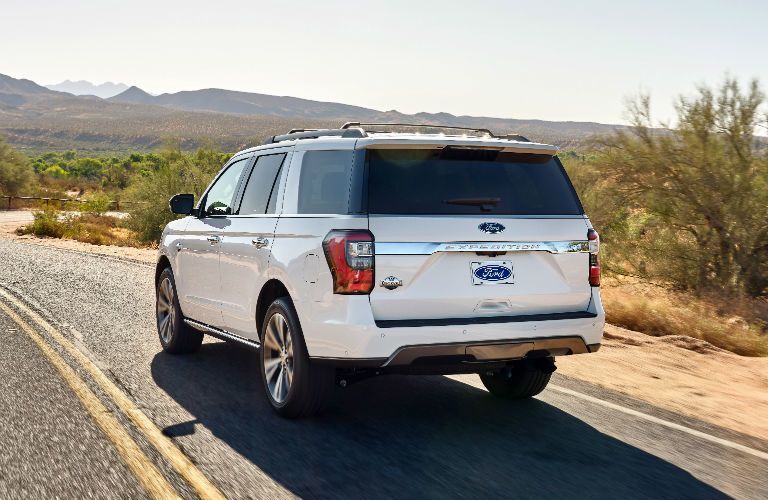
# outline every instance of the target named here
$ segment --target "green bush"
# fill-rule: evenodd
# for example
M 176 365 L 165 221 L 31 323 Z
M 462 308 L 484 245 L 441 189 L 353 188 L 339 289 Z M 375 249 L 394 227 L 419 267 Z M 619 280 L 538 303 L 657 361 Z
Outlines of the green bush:
M 0 138 L 0 194 L 7 195 L 18 195 L 27 189 L 33 181 L 33 171 L 26 157 L 7 144 L 1 136 Z
M 33 222 L 21 229 L 21 234 L 33 234 L 37 236 L 45 237 L 62 238 L 66 231 L 66 227 L 60 218 L 60 213 L 56 210 L 49 207 L 44 210 L 33 212 Z
M 173 195 L 180 193 L 192 193 L 198 197 L 229 157 L 211 147 L 200 148 L 193 154 L 184 154 L 178 145 L 170 145 L 160 152 L 161 165 L 157 170 L 146 172 L 135 180 L 128 194 L 135 203 L 131 205 L 126 226 L 135 232 L 141 241 L 148 243 L 157 241 L 167 223 L 178 217 L 169 211 L 168 202 Z
M 628 109 L 632 126 L 596 140 L 595 149 L 589 156 L 566 159 L 566 165 L 588 213 L 603 238 L 607 268 L 664 283 L 700 294 L 716 290 L 726 295 L 759 297 L 768 295 L 768 151 L 765 140 L 753 135 L 765 123 L 766 96 L 755 81 L 744 89 L 734 80 L 728 79 L 717 89 L 701 87 L 693 98 L 680 98 L 677 107 L 678 115 L 675 128 L 667 128 L 651 122 L 649 97 L 641 97 Z
M 85 202 L 82 204 L 81 211 L 90 214 L 101 215 L 105 214 L 111 206 L 111 199 L 106 193 L 99 192 L 93 193 L 87 196 Z

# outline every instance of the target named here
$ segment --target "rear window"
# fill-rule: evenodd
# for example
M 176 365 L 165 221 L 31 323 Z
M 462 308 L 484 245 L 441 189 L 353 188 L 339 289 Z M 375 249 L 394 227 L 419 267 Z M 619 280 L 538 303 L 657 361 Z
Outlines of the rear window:
M 402 150 L 369 150 L 369 184 L 368 207 L 371 214 L 481 215 L 486 214 L 515 215 L 578 215 L 584 212 L 562 166 L 552 156 L 531 154 L 509 153 L 484 149 L 446 148 L 433 150 L 420 149 Z

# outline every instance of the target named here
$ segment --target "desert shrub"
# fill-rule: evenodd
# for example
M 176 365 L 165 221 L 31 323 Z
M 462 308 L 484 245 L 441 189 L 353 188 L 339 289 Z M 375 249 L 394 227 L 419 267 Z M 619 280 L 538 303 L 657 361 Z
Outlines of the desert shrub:
M 134 232 L 122 226 L 122 222 L 118 219 L 111 216 L 92 214 L 63 213 L 52 209 L 47 209 L 34 213 L 34 221 L 16 231 L 20 234 L 33 234 L 37 236 L 70 239 L 96 245 L 110 245 L 138 247 L 143 245 L 136 237 Z
M 21 193 L 30 186 L 33 180 L 33 170 L 26 157 L 7 144 L 4 139 L 0 136 L 0 193 L 6 195 L 17 195 Z
M 63 237 L 66 229 L 65 225 L 60 219 L 60 213 L 56 210 L 51 208 L 47 208 L 43 210 L 33 212 L 33 222 L 23 227 L 19 232 L 22 234 L 33 234 L 37 236 L 59 238 Z
M 744 90 L 735 80 L 727 79 L 718 90 L 701 87 L 693 98 L 679 98 L 677 124 L 670 128 L 655 128 L 651 119 L 649 98 L 645 95 L 629 106 L 633 126 L 597 140 L 594 152 L 588 156 L 566 159 L 566 165 L 593 221 L 603 237 L 606 253 L 604 260 L 608 269 L 670 284 L 677 288 L 701 294 L 717 289 L 729 296 L 747 295 L 756 297 L 768 294 L 768 153 L 765 140 L 754 135 L 764 123 L 765 96 L 755 81 Z
M 41 172 L 42 175 L 58 179 L 62 179 L 67 177 L 68 173 L 62 168 L 58 165 L 52 165 Z
M 102 192 L 96 192 L 88 195 L 82 205 L 81 210 L 83 212 L 91 214 L 102 215 L 108 211 L 111 206 L 111 201 L 110 196 Z
M 126 226 L 136 233 L 140 240 L 148 243 L 157 241 L 165 225 L 177 217 L 169 211 L 168 204 L 170 198 L 177 193 L 193 193 L 198 197 L 229 157 L 211 147 L 200 148 L 194 153 L 185 155 L 177 144 L 168 146 L 159 153 L 163 161 L 157 170 L 146 172 L 136 180 L 128 192 L 129 197 L 138 203 L 131 205 Z

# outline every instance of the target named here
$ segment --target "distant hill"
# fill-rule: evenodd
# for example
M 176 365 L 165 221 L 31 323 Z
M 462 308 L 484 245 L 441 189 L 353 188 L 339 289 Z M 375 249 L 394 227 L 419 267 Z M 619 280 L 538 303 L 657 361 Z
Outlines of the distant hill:
M 207 89 L 169 93 L 153 96 L 136 87 L 131 87 L 124 92 L 108 99 L 113 102 L 151 104 L 183 110 L 217 112 L 251 115 L 272 115 L 290 118 L 331 119 L 337 120 L 353 117 L 359 120 L 372 120 L 381 116 L 383 112 L 358 106 L 328 102 L 315 101 L 301 98 L 234 91 L 219 89 Z
M 46 85 L 45 87 L 51 90 L 66 92 L 75 95 L 92 95 L 103 98 L 108 98 L 114 96 L 123 92 L 130 87 L 123 83 L 117 83 L 107 82 L 97 85 L 84 80 L 74 81 L 66 80 L 57 84 Z
M 559 122 L 464 116 L 457 116 L 447 113 L 421 113 L 410 115 L 394 111 L 381 111 L 357 106 L 289 97 L 214 89 L 182 92 L 153 96 L 136 87 L 130 87 L 119 95 L 104 99 L 90 95 L 80 96 L 49 89 L 29 80 L 17 79 L 0 74 L 0 134 L 7 137 L 10 143 L 32 154 L 52 150 L 78 149 L 96 154 L 107 154 L 130 151 L 145 151 L 157 148 L 165 137 L 179 138 L 185 148 L 193 148 L 204 142 L 212 141 L 228 152 L 260 143 L 268 136 L 283 133 L 292 128 L 338 127 L 344 121 L 413 122 L 488 128 L 500 134 L 519 133 L 534 140 L 555 144 L 562 148 L 577 148 L 591 135 L 610 132 L 621 126 L 584 122 Z
M 423 123 L 446 125 L 488 128 L 503 133 L 517 133 L 534 135 L 540 139 L 549 138 L 561 138 L 569 141 L 576 138 L 583 138 L 588 135 L 613 131 L 617 126 L 588 122 L 553 122 L 541 120 L 528 120 L 464 116 L 456 116 L 449 113 L 420 113 L 410 115 L 394 111 L 383 111 L 352 105 L 290 97 L 217 89 L 207 89 L 169 93 L 153 96 L 136 87 L 132 87 L 124 92 L 108 99 L 113 102 L 140 104 L 152 104 L 170 108 L 191 111 L 221 112 L 248 115 L 269 115 L 287 118 L 320 120 Z

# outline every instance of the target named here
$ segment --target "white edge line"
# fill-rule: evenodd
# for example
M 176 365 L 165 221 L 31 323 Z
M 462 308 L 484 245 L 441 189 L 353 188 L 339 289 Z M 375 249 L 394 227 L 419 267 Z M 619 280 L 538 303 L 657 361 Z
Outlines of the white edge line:
M 768 453 L 728 440 L 721 438 L 678 424 L 632 409 L 569 389 L 555 385 L 549 385 L 548 389 L 571 396 L 627 414 L 659 425 L 679 431 L 722 446 L 728 447 L 764 460 L 768 460 Z

